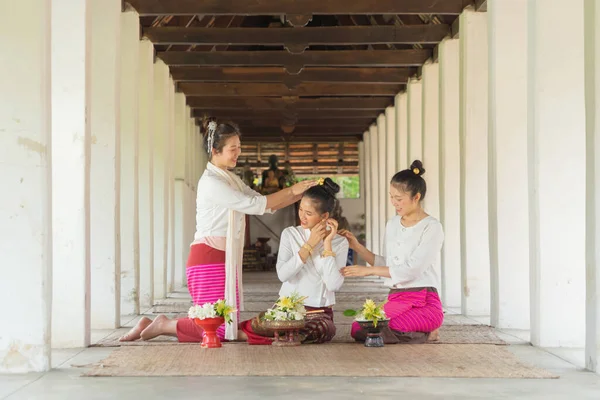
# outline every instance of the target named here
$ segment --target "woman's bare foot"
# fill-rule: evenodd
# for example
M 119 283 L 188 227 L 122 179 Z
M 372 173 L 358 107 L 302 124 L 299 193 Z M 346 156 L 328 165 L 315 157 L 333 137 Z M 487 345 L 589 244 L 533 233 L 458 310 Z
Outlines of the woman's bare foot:
M 437 329 L 433 331 L 429 334 L 428 341 L 438 341 L 440 337 L 439 330 L 440 329 Z
M 176 336 L 176 328 L 177 320 L 174 319 L 172 320 L 163 315 L 158 315 L 151 324 L 146 327 L 141 333 L 141 340 L 149 340 L 161 335 Z
M 148 327 L 152 322 L 152 320 L 146 317 L 142 317 L 134 327 L 126 334 L 120 337 L 119 340 L 121 342 L 134 341 L 140 339 L 142 331 Z
M 238 329 L 238 337 L 236 341 L 241 342 L 248 341 L 248 338 L 244 331 L 242 329 Z

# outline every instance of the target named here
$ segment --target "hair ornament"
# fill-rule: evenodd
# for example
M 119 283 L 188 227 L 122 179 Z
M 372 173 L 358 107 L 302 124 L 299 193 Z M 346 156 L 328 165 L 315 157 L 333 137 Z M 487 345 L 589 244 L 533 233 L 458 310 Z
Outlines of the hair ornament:
M 208 137 L 207 141 L 208 147 L 208 152 L 211 153 L 212 151 L 213 146 L 214 142 L 214 135 L 217 128 L 217 123 L 214 121 L 210 121 L 207 128 L 208 132 Z
M 419 175 L 420 173 L 420 169 L 416 167 L 415 168 L 414 167 L 412 171 L 415 175 Z

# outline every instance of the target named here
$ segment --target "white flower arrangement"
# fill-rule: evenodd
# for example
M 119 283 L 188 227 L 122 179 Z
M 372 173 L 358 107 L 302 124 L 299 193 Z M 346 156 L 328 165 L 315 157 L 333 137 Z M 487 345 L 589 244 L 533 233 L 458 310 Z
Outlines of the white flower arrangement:
M 301 297 L 295 292 L 288 297 L 281 297 L 277 302 L 274 307 L 266 311 L 263 318 L 264 320 L 273 321 L 284 321 L 303 320 L 306 314 L 306 310 L 303 303 L 306 297 Z
M 206 303 L 202 305 L 195 305 L 191 306 L 188 312 L 188 317 L 192 319 L 196 319 L 204 320 L 202 319 L 212 318 L 223 317 L 227 323 L 231 323 L 231 313 L 236 311 L 231 305 L 226 304 L 224 300 L 218 300 L 217 302 L 211 303 Z

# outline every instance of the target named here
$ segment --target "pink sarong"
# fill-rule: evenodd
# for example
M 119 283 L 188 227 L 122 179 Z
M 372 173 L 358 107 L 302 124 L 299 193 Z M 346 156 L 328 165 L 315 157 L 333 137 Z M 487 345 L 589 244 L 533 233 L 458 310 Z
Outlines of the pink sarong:
M 389 335 L 383 332 L 384 341 L 387 343 L 421 343 L 426 341 L 429 333 L 437 329 L 442 325 L 444 317 L 442 305 L 436 290 L 433 288 L 413 288 L 409 289 L 392 289 L 388 297 L 388 301 L 384 307 L 384 311 L 390 320 L 389 325 L 389 329 L 393 335 Z M 351 336 L 357 340 L 364 340 L 364 333 L 357 322 L 354 322 L 351 330 Z
M 186 269 L 188 288 L 194 305 L 201 305 L 208 302 L 212 303 L 220 299 L 224 299 L 225 285 L 225 252 L 220 250 L 215 249 L 205 244 L 196 244 L 191 247 Z M 203 338 L 203 331 L 190 318 L 183 318 L 178 320 L 177 325 L 177 335 L 179 342 L 201 342 Z M 225 331 L 225 323 L 217 329 L 217 334 L 220 339 L 224 341 Z M 237 293 L 236 300 L 236 307 L 238 310 L 238 321 L 239 319 L 239 293 Z

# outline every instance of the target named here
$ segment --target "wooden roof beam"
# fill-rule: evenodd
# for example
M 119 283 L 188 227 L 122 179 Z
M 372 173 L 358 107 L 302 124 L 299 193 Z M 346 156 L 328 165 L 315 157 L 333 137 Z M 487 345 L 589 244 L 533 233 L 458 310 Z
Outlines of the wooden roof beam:
M 143 34 L 155 44 L 164 45 L 271 45 L 284 46 L 294 53 L 300 53 L 311 45 L 347 45 L 437 43 L 444 37 L 450 33 L 451 29 L 449 25 L 436 24 L 422 25 L 388 26 L 357 26 L 335 27 L 312 27 L 304 29 L 276 28 L 200 28 L 171 27 L 146 28 Z
M 141 16 L 160 15 L 201 15 L 205 14 L 212 15 L 299 15 L 303 16 L 316 15 L 376 14 L 438 14 L 459 15 L 466 5 L 470 4 L 471 0 L 365 0 L 361 1 L 333 0 L 215 0 L 127 0 L 137 11 Z
M 275 119 L 296 118 L 300 120 L 305 119 L 310 119 L 314 121 L 320 121 L 324 120 L 332 122 L 332 123 L 341 119 L 351 121 L 355 119 L 375 119 L 383 110 L 358 110 L 354 109 L 348 110 L 296 110 L 292 112 L 283 110 L 270 110 L 218 109 L 212 109 L 192 108 L 192 117 L 201 119 L 208 116 L 223 120 L 231 120 L 235 122 L 271 119 Z
M 177 88 L 188 96 L 255 96 L 357 96 L 394 96 L 400 91 L 404 89 L 404 85 L 375 84 L 365 85 L 361 85 L 346 83 L 328 83 L 324 82 L 314 83 L 301 83 L 294 89 L 290 89 L 286 85 L 279 83 L 211 83 L 189 82 L 179 82 Z
M 289 75 L 284 68 L 278 67 L 204 67 L 186 66 L 180 67 L 174 66 L 169 69 L 175 81 L 229 82 L 276 82 L 283 83 L 288 87 L 294 87 L 303 82 L 343 82 L 357 84 L 367 83 L 372 84 L 405 84 L 415 72 L 416 68 L 328 68 L 308 67 L 297 75 Z
M 423 64 L 431 55 L 433 51 L 426 49 L 421 50 L 369 51 L 352 50 L 346 51 L 311 51 L 300 54 L 291 54 L 285 51 L 236 51 L 214 52 L 162 52 L 157 54 L 168 66 L 176 66 L 193 65 L 206 66 L 284 66 L 289 73 L 296 74 L 300 73 L 305 66 L 332 66 L 407 67 L 417 67 Z
M 187 104 L 192 108 L 211 109 L 215 109 L 267 110 L 277 110 L 286 111 L 293 113 L 297 110 L 328 110 L 332 109 L 337 110 L 381 110 L 393 104 L 395 97 L 350 97 L 312 98 L 289 98 L 289 99 L 273 97 L 201 97 L 187 96 Z

